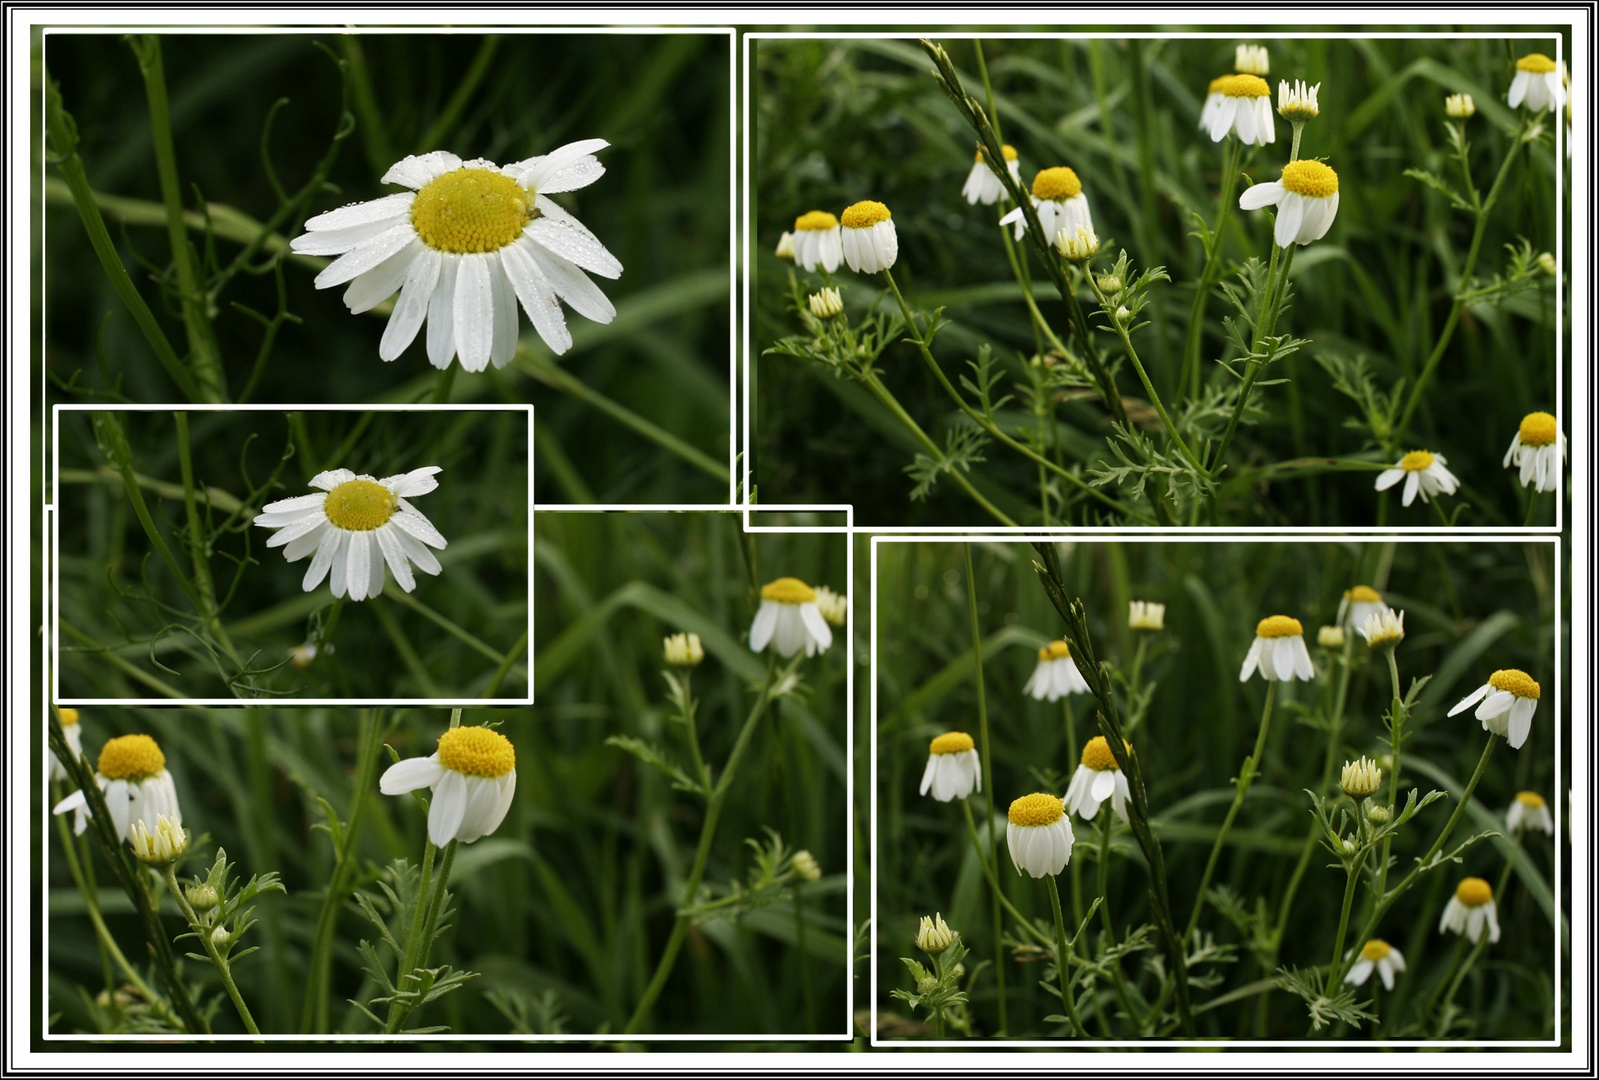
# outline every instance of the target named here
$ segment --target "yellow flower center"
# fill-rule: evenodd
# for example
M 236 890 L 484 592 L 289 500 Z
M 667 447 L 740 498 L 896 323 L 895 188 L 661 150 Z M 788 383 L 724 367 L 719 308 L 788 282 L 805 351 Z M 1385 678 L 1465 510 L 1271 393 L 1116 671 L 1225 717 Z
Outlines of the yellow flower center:
M 1287 191 L 1310 197 L 1326 198 L 1336 194 L 1339 190 L 1337 173 L 1322 162 L 1311 160 L 1301 160 L 1284 165 L 1280 181 Z
M 1249 74 L 1234 74 L 1214 80 L 1211 86 L 1213 92 L 1218 91 L 1227 97 L 1243 97 L 1254 98 L 1269 97 L 1271 92 L 1268 83 L 1260 76 Z
M 868 200 L 855 203 L 846 209 L 841 218 L 842 226 L 854 229 L 865 229 L 891 219 L 890 210 L 882 203 Z
M 1479 907 L 1492 901 L 1493 895 L 1491 886 L 1483 878 L 1469 877 L 1462 880 L 1456 889 L 1456 898 L 1463 904 L 1469 907 Z
M 1557 66 L 1554 60 L 1541 53 L 1533 53 L 1519 59 L 1516 65 L 1518 70 L 1538 74 L 1545 74 L 1555 71 Z
M 378 528 L 388 522 L 398 505 L 398 500 L 388 489 L 373 481 L 356 479 L 340 484 L 329 493 L 324 506 L 324 512 L 335 527 L 350 531 L 368 531 Z
M 1032 187 L 1032 193 L 1035 198 L 1060 201 L 1081 195 L 1082 186 L 1079 178 L 1075 171 L 1067 167 L 1054 167 L 1041 170 L 1036 174 Z
M 1215 78 L 1211 81 L 1208 87 L 1207 94 L 1220 93 L 1223 86 L 1232 76 L 1226 75 Z
M 1522 421 L 1519 432 L 1519 438 L 1522 445 L 1537 446 L 1547 446 L 1555 443 L 1558 436 L 1556 419 L 1552 414 L 1545 412 L 1534 412 L 1526 416 Z
M 1372 939 L 1363 946 L 1361 953 L 1363 959 L 1374 962 L 1384 959 L 1392 950 L 1389 944 L 1379 939 Z
M 1489 684 L 1498 690 L 1507 691 L 1520 698 L 1539 700 L 1541 695 L 1541 685 L 1525 673 L 1516 669 L 1502 669 L 1494 672 L 1489 679 Z
M 1301 622 L 1291 617 L 1280 615 L 1274 615 L 1261 620 L 1257 625 L 1257 637 L 1272 639 L 1294 636 L 1302 636 L 1303 630 Z
M 974 742 L 971 736 L 963 732 L 948 732 L 933 739 L 930 744 L 930 753 L 938 755 L 961 753 L 972 750 L 974 746 Z
M 838 218 L 832 214 L 824 211 L 817 210 L 801 215 L 795 219 L 795 231 L 824 231 L 838 227 Z
M 436 250 L 460 254 L 496 251 L 512 243 L 530 220 L 537 216 L 532 194 L 508 176 L 481 168 L 460 168 L 430 182 L 419 191 L 411 207 L 411 221 L 422 241 Z
M 1070 647 L 1064 640 L 1057 640 L 1039 649 L 1038 654 L 1038 660 L 1043 661 L 1071 658 Z
M 511 741 L 496 731 L 482 726 L 467 726 L 446 731 L 438 740 L 438 762 L 449 770 L 467 775 L 488 778 L 498 778 L 511 772 L 515 766 L 515 753 Z
M 1060 799 L 1052 795 L 1041 793 L 1035 793 L 1019 798 L 1011 803 L 1008 812 L 1008 820 L 1013 825 L 1031 827 L 1048 826 L 1060 820 L 1064 815 L 1064 806 Z
M 775 580 L 763 587 L 761 591 L 762 599 L 781 603 L 798 604 L 815 602 L 816 596 L 815 590 L 797 578 L 786 577 Z
M 74 708 L 59 708 L 58 711 L 59 720 L 63 727 L 78 725 L 80 720 L 78 710 Z
M 1002 156 L 1006 162 L 1018 160 L 1018 153 L 1012 145 L 1008 144 L 1002 144 Z
M 1358 603 L 1382 603 L 1381 594 L 1371 587 L 1363 585 L 1357 585 L 1344 592 L 1344 599 Z
M 142 734 L 135 734 L 113 738 L 106 743 L 98 759 L 97 773 L 108 780 L 143 780 L 154 776 L 164 770 L 165 762 L 164 755 L 152 737 Z
M 1096 771 L 1116 770 L 1118 766 L 1106 740 L 1103 736 L 1096 736 L 1085 745 L 1081 757 L 1081 764 Z M 1130 755 L 1130 744 L 1124 740 L 1124 746 Z
M 1432 452 L 1424 450 L 1417 450 L 1406 453 L 1399 463 L 1399 468 L 1408 472 L 1414 472 L 1426 470 L 1433 465 L 1435 456 Z
M 1517 792 L 1516 801 L 1528 809 L 1533 810 L 1544 808 L 1546 804 L 1545 799 L 1536 792 L 1526 791 Z

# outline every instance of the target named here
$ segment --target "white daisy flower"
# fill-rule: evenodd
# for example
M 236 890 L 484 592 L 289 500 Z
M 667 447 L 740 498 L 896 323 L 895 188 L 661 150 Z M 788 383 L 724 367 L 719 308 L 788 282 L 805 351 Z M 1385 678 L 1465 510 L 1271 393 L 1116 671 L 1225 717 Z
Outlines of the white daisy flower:
M 1523 827 L 1538 828 L 1548 835 L 1554 835 L 1554 824 L 1552 816 L 1544 798 L 1536 792 L 1522 791 L 1517 793 L 1506 814 L 1506 827 L 1509 832 L 1514 833 Z
M 495 730 L 480 726 L 463 726 L 448 730 L 439 737 L 437 751 L 427 758 L 410 758 L 392 764 L 380 777 L 380 791 L 387 795 L 398 795 L 428 787 L 432 793 L 428 816 L 428 839 L 438 848 L 456 840 L 468 844 L 497 830 L 506 815 L 516 788 L 515 752 L 510 740 Z
M 1064 799 L 1066 810 L 1090 821 L 1095 818 L 1102 803 L 1107 799 L 1111 800 L 1114 813 L 1125 823 L 1129 820 L 1125 806 L 1130 796 L 1128 781 L 1117 764 L 1104 736 L 1097 736 L 1087 742 L 1082 753 L 1079 766 L 1073 776 Z M 1132 750 L 1124 741 L 1128 754 Z
M 1439 924 L 1439 932 L 1463 933 L 1475 944 L 1480 940 L 1485 923 L 1488 929 L 1490 944 L 1500 940 L 1500 929 L 1491 885 L 1482 878 L 1469 877 L 1462 880 L 1446 906 Z
M 1038 650 L 1038 663 L 1024 688 L 1024 692 L 1036 700 L 1056 701 L 1069 694 L 1086 693 L 1090 689 L 1071 657 L 1069 645 L 1063 640 L 1056 640 Z
M 63 707 L 57 709 L 63 735 L 72 754 L 77 757 L 82 757 L 82 732 L 78 709 Z M 47 748 L 48 775 L 57 781 L 69 779 L 69 773 L 63 763 L 57 759 L 53 751 Z
M 1036 879 L 1060 874 L 1069 861 L 1074 843 L 1074 834 L 1061 799 L 1049 794 L 1035 793 L 1014 800 L 1009 807 L 1006 837 L 1013 864 L 1019 873 L 1025 873 Z
M 1302 624 L 1296 619 L 1281 615 L 1274 615 L 1258 621 L 1256 636 L 1243 664 L 1239 680 L 1246 681 L 1258 668 L 1263 678 L 1269 681 L 1291 681 L 1296 678 L 1307 681 L 1314 677 L 1314 670 L 1308 650 L 1303 638 Z
M 826 651 L 832 643 L 831 631 L 817 604 L 817 592 L 798 578 L 784 577 L 765 585 L 761 591 L 762 601 L 750 628 L 749 645 L 754 652 L 762 652 L 770 642 L 779 655 L 789 658 L 803 649 L 807 657 Z
M 1371 939 L 1361 948 L 1360 957 L 1345 976 L 1344 982 L 1357 986 L 1363 986 L 1374 970 L 1379 974 L 1385 990 L 1393 990 L 1395 974 L 1406 971 L 1404 958 L 1399 951 L 1381 939 Z M 1351 949 L 1345 953 L 1345 960 L 1355 951 Z
M 1336 172 L 1321 162 L 1302 159 L 1283 166 L 1280 181 L 1255 184 L 1240 194 L 1239 205 L 1242 210 L 1257 210 L 1269 205 L 1277 207 L 1273 239 L 1279 248 L 1286 248 L 1295 243 L 1305 245 L 1324 236 L 1335 219 L 1339 203 L 1339 186 Z
M 962 195 L 970 205 L 980 203 L 991 206 L 1006 194 L 1006 188 L 1002 181 L 984 161 L 981 149 L 976 154 L 975 161 L 962 189 Z M 1019 160 L 1017 152 L 1013 146 L 1004 143 L 1002 152 L 1007 168 L 1013 180 L 1020 184 Z
M 1533 412 L 1524 418 L 1506 453 L 1503 463 L 1508 469 L 1513 464 L 1520 468 L 1520 482 L 1540 492 L 1558 491 L 1566 448 L 1564 437 L 1558 428 L 1556 418 L 1548 412 Z
M 1208 88 L 1199 119 L 1198 128 L 1208 132 L 1221 109 L 1224 98 L 1221 88 L 1231 76 L 1221 76 L 1211 81 Z
M 1372 615 L 1380 612 L 1387 607 L 1380 593 L 1368 586 L 1358 585 L 1344 591 L 1335 622 L 1342 627 L 1361 628 Z
M 1270 85 L 1257 75 L 1240 73 L 1215 80 L 1211 85 L 1211 93 L 1220 93 L 1221 100 L 1210 117 L 1208 132 L 1214 142 L 1219 142 L 1234 131 L 1244 145 L 1264 145 L 1275 141 Z
M 868 200 L 855 203 L 846 209 L 841 217 L 841 241 L 844 260 L 856 273 L 871 274 L 892 268 L 897 258 L 897 233 L 888 208 L 882 203 Z
M 457 356 L 467 372 L 510 363 L 518 345 L 518 301 L 545 345 L 560 355 L 573 344 L 560 304 L 598 323 L 611 323 L 616 309 L 584 272 L 617 279 L 623 267 L 591 232 L 547 196 L 588 186 L 605 172 L 593 153 L 609 145 L 604 139 L 569 143 L 548 154 L 501 167 L 482 159 L 465 161 L 445 150 L 404 158 L 381 179 L 412 189 L 318 215 L 306 221 L 307 232 L 291 241 L 291 250 L 301 254 L 339 256 L 314 279 L 318 289 L 349 283 L 343 299 L 351 312 L 364 312 L 400 291 L 378 348 L 381 359 L 392 362 L 410 345 L 426 320 L 428 361 L 442 370 Z
M 1269 56 L 1264 45 L 1238 44 L 1235 49 L 1235 71 L 1263 77 L 1269 73 Z
M 1160 603 L 1130 600 L 1129 619 L 1130 629 L 1146 631 L 1159 631 L 1163 629 L 1165 605 Z
M 814 271 L 819 264 L 829 273 L 835 271 L 842 260 L 842 244 L 838 217 L 825 211 L 815 210 L 796 217 L 792 239 L 793 258 L 807 271 Z
M 432 492 L 439 485 L 434 477 L 441 467 L 427 466 L 379 480 L 341 468 L 316 474 L 308 483 L 322 492 L 285 499 L 265 506 L 253 524 L 277 530 L 266 543 L 268 548 L 282 547 L 289 563 L 314 555 L 301 584 L 310 593 L 328 576 L 333 596 L 359 601 L 382 593 L 386 566 L 406 593 L 416 588 L 411 564 L 432 576 L 440 573 L 440 564 L 428 547 L 444 550 L 448 543 L 428 519 L 408 502 L 408 498 Z
M 158 828 L 158 817 L 163 816 L 176 826 L 182 823 L 173 780 L 165 767 L 165 757 L 153 738 L 142 733 L 112 738 L 102 748 L 96 768 L 96 781 L 103 794 L 117 835 L 131 842 L 131 826 L 141 822 L 147 830 Z M 81 835 L 87 826 L 88 802 L 84 792 L 80 790 L 64 799 L 53 808 L 54 815 L 75 811 L 74 832 Z
M 1072 237 L 1080 226 L 1092 233 L 1093 227 L 1089 207 L 1078 175 L 1069 167 L 1054 167 L 1041 170 L 1036 175 L 1031 188 L 1031 197 L 1045 237 L 1053 239 L 1063 230 Z M 1024 209 L 1018 206 L 1002 217 L 999 225 L 1013 225 L 1013 238 L 1020 240 L 1027 227 Z
M 1406 480 L 1401 503 L 1408 508 L 1419 492 L 1424 503 L 1440 492 L 1453 495 L 1458 487 L 1458 480 L 1446 467 L 1446 460 L 1443 455 L 1424 450 L 1408 452 L 1393 468 L 1382 471 L 1376 479 L 1375 487 L 1376 491 L 1384 491 L 1398 483 L 1402 479 Z
M 1308 87 L 1303 81 L 1299 80 L 1292 84 L 1280 80 L 1278 98 L 1278 113 L 1291 122 L 1303 122 L 1319 116 L 1318 96 L 1320 83 Z
M 1372 649 L 1393 647 L 1404 639 L 1404 614 L 1385 607 L 1369 615 L 1359 631 Z
M 1558 65 L 1545 54 L 1533 53 L 1519 59 L 1516 64 L 1517 71 L 1508 90 L 1507 101 L 1511 108 L 1523 106 L 1533 113 L 1560 108 L 1566 104 L 1566 92 Z
M 937 801 L 946 802 L 967 797 L 974 791 L 981 791 L 980 759 L 971 735 L 961 732 L 948 732 L 933 739 L 930 744 L 930 755 L 919 789 L 921 795 L 931 794 Z
M 1531 722 L 1541 695 L 1541 685 L 1525 673 L 1516 669 L 1502 669 L 1494 672 L 1486 683 L 1450 710 L 1448 716 L 1454 716 L 1477 704 L 1474 715 L 1487 731 L 1506 738 L 1512 749 L 1519 749 L 1524 743 L 1530 731 Z

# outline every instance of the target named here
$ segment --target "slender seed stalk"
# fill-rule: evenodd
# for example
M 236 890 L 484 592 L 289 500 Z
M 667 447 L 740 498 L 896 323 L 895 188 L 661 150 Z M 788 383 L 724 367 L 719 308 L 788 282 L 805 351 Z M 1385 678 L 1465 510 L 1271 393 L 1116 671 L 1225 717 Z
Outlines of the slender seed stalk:
M 1448 991 L 1444 998 L 1436 1037 L 1441 1038 L 1446 1034 L 1449 1011 L 1456 993 L 1476 962 L 1491 942 L 1486 929 L 1474 944 L 1470 953 L 1461 965 L 1460 952 L 1456 956 L 1456 962 L 1461 968 L 1452 980 L 1446 979 L 1438 985 L 1448 984 Z M 1525 827 L 1516 830 L 1512 838 L 1512 846 L 1493 894 L 1493 903 L 1501 905 L 1507 890 L 1516 856 L 1519 851 Z M 1431 1008 L 1430 1002 L 1428 1008 L 1418 1016 L 1418 1025 L 1424 1025 Z M 1461 936 L 1461 945 L 1463 949 L 1466 938 L 1464 932 Z
M 1360 878 L 1360 871 L 1366 858 L 1363 853 L 1346 870 L 1346 887 L 1343 895 L 1338 926 L 1334 941 L 1332 962 L 1329 970 L 1336 970 L 1341 963 L 1344 952 L 1343 948 L 1356 886 Z M 1335 986 L 1329 979 L 1328 990 Z
M 1399 808 L 1401 768 L 1401 749 L 1404 722 L 1407 717 L 1401 694 L 1401 685 L 1396 661 L 1395 648 L 1390 645 L 1384 648 L 1390 673 L 1393 701 L 1391 740 L 1390 807 Z M 1376 896 L 1386 891 L 1392 835 L 1384 838 L 1377 874 Z

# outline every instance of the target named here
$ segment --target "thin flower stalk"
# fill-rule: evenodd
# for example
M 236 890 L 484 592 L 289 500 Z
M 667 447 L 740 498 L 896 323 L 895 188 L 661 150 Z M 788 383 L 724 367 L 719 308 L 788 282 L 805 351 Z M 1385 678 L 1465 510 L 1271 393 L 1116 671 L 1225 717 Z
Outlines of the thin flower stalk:
M 246 1029 L 251 1034 L 258 1037 L 261 1033 L 232 976 L 230 962 L 220 953 L 212 936 L 213 928 L 203 921 L 190 904 L 176 878 L 175 863 L 168 863 L 163 870 L 167 886 L 178 905 L 186 921 L 201 945 L 223 984 L 228 996 Z
M 1000 896 L 998 888 L 999 848 L 995 832 L 995 814 L 988 718 L 984 681 L 981 631 L 978 620 L 976 586 L 970 544 L 962 544 L 965 563 L 969 614 L 973 645 L 974 672 L 978 704 L 980 753 L 989 836 L 989 856 L 993 865 L 993 873 L 990 877 L 991 889 L 991 914 L 993 931 L 999 1030 L 1008 1030 L 1004 964 L 1000 958 L 1005 955 L 1000 916 Z

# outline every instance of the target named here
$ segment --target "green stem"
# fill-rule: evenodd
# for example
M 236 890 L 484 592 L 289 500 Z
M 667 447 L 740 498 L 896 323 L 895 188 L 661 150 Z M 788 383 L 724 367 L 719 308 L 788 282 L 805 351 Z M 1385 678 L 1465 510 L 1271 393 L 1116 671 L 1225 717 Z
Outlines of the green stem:
M 1052 907 L 1056 938 L 1055 947 L 1061 994 L 1071 1025 L 1077 1037 L 1085 1039 L 1089 1037 L 1080 1020 L 1076 1009 L 1075 996 L 1071 985 L 1070 970 L 1071 955 L 1066 934 L 1058 888 L 1054 875 L 1045 875 Z
M 1347 931 L 1350 912 L 1364 857 L 1363 853 L 1354 863 L 1346 868 L 1346 887 L 1343 895 L 1339 921 L 1333 947 L 1333 960 L 1329 970 L 1336 970 L 1341 964 L 1344 952 L 1343 946 Z M 1326 990 L 1329 994 L 1337 988 L 1329 979 Z
M 1243 761 L 1236 784 L 1235 797 L 1219 831 L 1203 873 L 1190 917 L 1182 938 L 1185 943 L 1193 937 L 1199 917 L 1205 906 L 1207 890 L 1228 835 L 1258 768 L 1267 741 L 1277 681 L 1269 680 L 1256 742 L 1252 754 Z
M 1277 271 L 1281 249 L 1273 241 L 1265 288 L 1257 316 L 1255 333 L 1252 340 L 1249 366 L 1240 389 L 1238 399 L 1224 434 L 1210 463 L 1210 474 L 1217 477 L 1225 466 L 1227 453 L 1245 411 L 1254 385 L 1267 362 L 1264 358 L 1256 359 L 1263 341 L 1275 328 L 1276 318 L 1280 312 L 1276 308 L 1282 291 L 1281 287 L 1286 281 L 1297 246 L 1290 247 L 1280 275 Z
M 229 963 L 219 952 L 211 936 L 213 928 L 203 923 L 190 905 L 176 879 L 174 864 L 168 863 L 164 869 L 165 879 L 169 889 L 195 936 L 199 941 L 222 981 L 226 991 L 247 1031 L 256 1037 L 261 1034 L 232 977 Z
M 1392 697 L 1392 726 L 1390 734 L 1392 765 L 1390 776 L 1390 807 L 1395 810 L 1399 808 L 1401 769 L 1401 749 L 1406 711 L 1401 694 L 1401 685 L 1396 658 L 1396 648 L 1389 646 L 1384 649 L 1391 679 Z M 1377 875 L 1376 895 L 1381 895 L 1386 891 L 1392 838 L 1392 833 L 1384 838 Z
M 1449 982 L 1449 987 L 1441 1008 L 1440 1024 L 1435 1037 L 1442 1038 L 1446 1033 L 1446 1027 L 1449 1010 L 1460 985 L 1468 975 L 1481 954 L 1491 942 L 1486 927 L 1453 980 Z M 1524 829 L 1517 829 L 1512 838 L 1512 846 L 1493 894 L 1493 902 L 1502 908 L 1516 856 L 1519 851 Z M 1418 1026 L 1425 1025 L 1430 1006 L 1428 1010 L 1418 1017 Z M 1466 939 L 1463 933 L 1461 937 L 1462 948 Z M 1458 952 L 1456 962 L 1460 960 Z
M 978 835 L 968 799 L 961 800 L 970 839 L 978 858 L 979 865 L 994 894 L 1007 912 L 1041 945 L 1047 947 L 1053 945 L 1050 936 L 1037 929 L 1029 917 L 1020 912 L 1004 894 L 995 873 L 983 852 L 983 847 Z
M 1111 852 L 1112 812 L 1101 806 L 1103 814 L 1100 825 L 1101 834 L 1097 874 L 1097 892 L 1103 928 L 1107 947 L 1115 946 L 1118 941 L 1108 897 L 1108 883 L 1109 861 Z M 1110 960 L 1112 979 L 1118 1001 L 1128 1021 L 1135 1021 L 1137 1014 L 1132 1005 L 1119 960 Z
M 451 402 L 451 392 L 458 365 L 452 361 L 448 366 L 441 370 L 436 380 L 432 396 L 434 403 L 441 404 Z
M 184 499 L 188 539 L 195 584 L 202 606 L 199 612 L 204 624 L 238 669 L 242 669 L 244 665 L 221 622 L 215 598 L 214 582 L 210 571 L 206 537 L 202 528 L 191 461 L 187 413 L 179 411 L 173 413 Z
M 1232 205 L 1242 159 L 1242 144 L 1235 134 L 1228 133 L 1217 205 L 1217 224 L 1206 245 L 1205 259 L 1191 309 L 1185 342 L 1180 390 L 1186 386 L 1189 400 L 1197 400 L 1201 390 L 1203 322 L 1210 295 L 1219 281 L 1222 263 L 1219 257 L 1223 234 Z
M 991 760 L 982 655 L 982 638 L 978 618 L 975 576 L 970 544 L 963 544 L 967 586 L 969 618 L 973 644 L 974 666 L 979 719 L 980 755 L 987 799 L 990 857 L 994 865 L 993 881 L 997 881 L 999 852 L 995 832 Z M 998 892 L 995 888 L 991 893 L 991 913 L 993 932 L 999 1028 L 1000 1033 L 1008 1031 L 1003 942 Z
M 429 903 L 433 867 L 437 848 L 429 838 L 425 844 L 423 859 L 404 953 L 396 973 L 395 986 L 397 991 L 406 990 L 405 984 L 419 965 L 422 945 L 423 928 Z M 384 1034 L 395 1034 L 409 1011 L 399 999 L 391 1003 Z

